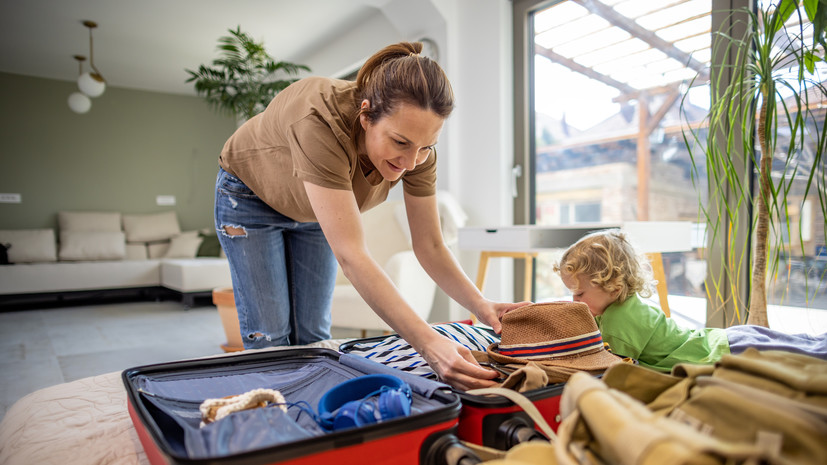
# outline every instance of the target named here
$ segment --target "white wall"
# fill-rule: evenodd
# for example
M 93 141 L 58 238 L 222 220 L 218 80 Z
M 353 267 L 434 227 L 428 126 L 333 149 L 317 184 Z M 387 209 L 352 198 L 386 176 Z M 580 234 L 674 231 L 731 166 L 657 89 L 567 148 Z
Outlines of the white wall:
M 440 62 L 450 79 L 456 96 L 455 110 L 446 123 L 439 141 L 438 189 L 450 191 L 465 208 L 469 216 L 468 226 L 492 226 L 512 224 L 513 213 L 510 172 L 513 161 L 513 119 L 511 2 L 507 0 L 391 0 L 380 7 L 376 15 L 345 34 L 318 53 L 300 60 L 312 68 L 315 74 L 336 75 L 354 67 L 383 46 L 403 40 L 416 40 L 426 37 L 436 41 L 439 50 Z M 512 278 L 513 267 L 509 260 L 491 260 L 484 294 L 491 299 L 509 301 L 513 299 Z M 450 307 L 444 295 L 439 298 L 431 319 L 437 321 L 467 317 L 468 313 L 454 303 Z M 460 252 L 461 265 L 473 281 L 477 275 L 478 252 Z
M 513 160 L 513 119 L 511 2 L 504 0 L 433 0 L 447 22 L 446 69 L 456 94 L 456 108 L 450 119 L 451 138 L 447 149 L 449 189 L 465 208 L 469 216 L 468 226 L 492 226 L 513 224 L 513 209 L 510 188 L 510 173 Z M 509 301 L 513 299 L 513 267 L 510 260 L 495 259 L 490 262 L 484 294 L 488 297 L 497 300 Z M 478 252 L 462 251 L 459 258 L 470 279 L 476 279 Z M 454 303 L 448 316 L 452 319 L 468 316 Z

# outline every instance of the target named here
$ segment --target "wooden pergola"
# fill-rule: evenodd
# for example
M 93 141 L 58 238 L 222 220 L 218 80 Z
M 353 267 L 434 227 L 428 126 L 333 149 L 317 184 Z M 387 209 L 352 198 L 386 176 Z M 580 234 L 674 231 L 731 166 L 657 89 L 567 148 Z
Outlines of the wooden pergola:
M 677 102 L 686 86 L 707 84 L 709 77 L 709 61 L 696 59 L 697 50 L 688 50 L 675 45 L 698 37 L 710 37 L 710 15 L 709 2 L 701 0 L 683 0 L 660 2 L 645 0 L 600 1 L 596 0 L 567 0 L 569 4 L 580 6 L 580 15 L 568 5 L 576 21 L 588 15 L 596 15 L 606 21 L 604 27 L 598 31 L 584 27 L 581 35 L 568 35 L 565 39 L 555 41 L 552 47 L 542 45 L 542 37 L 556 34 L 555 28 L 567 27 L 566 32 L 573 30 L 570 21 L 562 22 L 546 29 L 535 31 L 535 53 L 569 69 L 620 91 L 620 95 L 613 100 L 617 103 L 638 102 L 637 133 L 630 136 L 636 140 L 638 185 L 637 196 L 637 220 L 649 220 L 650 136 L 659 126 L 670 108 Z M 680 78 L 648 87 L 639 87 L 630 82 L 625 82 L 599 70 L 606 61 L 584 65 L 577 49 L 586 50 L 586 54 L 597 55 L 608 50 L 614 52 L 607 60 L 620 64 L 627 58 L 638 63 L 644 52 L 653 58 L 650 62 L 641 64 L 642 69 L 664 60 L 673 60 L 689 71 L 682 76 L 694 75 L 693 79 Z M 593 36 L 610 28 L 625 32 L 617 41 L 608 41 L 595 46 Z M 640 19 L 658 17 L 662 18 L 649 28 L 642 26 Z M 658 108 L 650 112 L 650 105 L 655 95 L 660 96 Z M 637 16 L 627 16 L 618 10 L 638 11 Z M 662 31 L 682 31 L 670 34 L 670 40 L 665 39 Z M 567 55 L 557 52 L 555 48 L 563 48 L 572 52 Z M 688 16 L 681 16 L 679 11 L 698 11 Z M 604 143 L 608 139 L 593 140 L 594 145 Z M 624 42 L 629 46 L 624 57 Z

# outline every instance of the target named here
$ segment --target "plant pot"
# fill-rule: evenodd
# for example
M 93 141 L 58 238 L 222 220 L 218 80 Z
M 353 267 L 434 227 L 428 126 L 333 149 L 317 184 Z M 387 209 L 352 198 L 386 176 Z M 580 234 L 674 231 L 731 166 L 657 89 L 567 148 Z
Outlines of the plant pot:
M 233 290 L 230 286 L 223 288 L 217 288 L 212 291 L 213 303 L 217 307 L 225 333 L 227 340 L 226 344 L 221 345 L 222 350 L 229 352 L 243 351 L 244 350 L 234 298 Z

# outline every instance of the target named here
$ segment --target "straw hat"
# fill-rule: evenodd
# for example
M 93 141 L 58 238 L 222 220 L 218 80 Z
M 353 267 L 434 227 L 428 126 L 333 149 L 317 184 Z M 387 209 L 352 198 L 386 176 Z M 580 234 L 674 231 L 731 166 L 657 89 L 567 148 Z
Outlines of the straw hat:
M 487 354 L 491 359 L 504 364 L 525 364 L 535 362 L 543 365 L 570 368 L 589 371 L 604 370 L 613 364 L 622 362 L 622 359 L 610 353 L 605 349 L 600 332 L 593 317 L 585 303 L 564 301 L 532 304 L 512 310 L 503 316 L 502 323 L 501 342 L 488 345 Z

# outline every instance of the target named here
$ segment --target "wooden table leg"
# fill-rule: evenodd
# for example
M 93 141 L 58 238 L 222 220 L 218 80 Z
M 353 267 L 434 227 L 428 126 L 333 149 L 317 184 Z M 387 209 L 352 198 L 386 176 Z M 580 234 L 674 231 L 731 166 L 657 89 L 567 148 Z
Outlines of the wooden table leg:
M 483 290 L 486 278 L 487 273 L 487 269 L 490 253 L 491 252 L 482 251 L 480 254 L 480 258 L 478 268 L 476 283 L 477 288 L 481 291 Z
M 659 301 L 661 308 L 667 317 L 671 317 L 668 301 L 668 294 L 667 283 L 661 253 L 647 253 L 646 255 L 650 262 L 652 267 L 654 280 L 657 280 L 657 290 Z
M 486 278 L 489 259 L 492 257 L 504 257 L 524 260 L 524 265 L 525 279 L 523 291 L 523 300 L 529 301 L 532 299 L 533 281 L 533 260 L 539 254 L 536 252 L 503 252 L 481 251 L 476 282 L 477 288 L 481 291 L 483 290 Z

